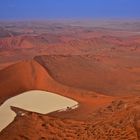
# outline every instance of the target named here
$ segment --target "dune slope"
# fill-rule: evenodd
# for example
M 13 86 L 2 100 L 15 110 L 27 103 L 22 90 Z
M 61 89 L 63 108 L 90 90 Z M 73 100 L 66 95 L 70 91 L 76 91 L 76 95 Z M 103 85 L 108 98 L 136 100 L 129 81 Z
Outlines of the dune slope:
M 79 102 L 79 107 L 74 110 L 69 109 L 66 111 L 58 112 L 54 112 L 47 115 L 42 115 L 35 113 L 28 112 L 23 110 L 26 114 L 23 118 L 19 115 L 14 119 L 16 120 L 0 133 L 0 139 L 3 140 L 19 140 L 23 139 L 30 140 L 47 139 L 45 140 L 60 139 L 77 140 L 86 139 L 84 140 L 102 139 L 106 140 L 110 139 L 135 140 L 139 139 L 139 132 L 140 128 L 139 124 L 140 116 L 139 112 L 140 100 L 139 96 L 123 97 L 117 97 L 105 96 L 92 91 L 80 90 L 82 89 L 69 87 L 58 82 L 53 79 L 49 70 L 34 60 L 29 61 L 24 61 L 13 65 L 5 69 L 0 72 L 0 90 L 1 88 L 0 95 L 1 103 L 8 98 L 16 95 L 28 90 L 35 89 L 40 89 L 50 91 L 74 99 Z M 18 115 L 20 110 L 21 109 L 14 108 L 13 109 Z

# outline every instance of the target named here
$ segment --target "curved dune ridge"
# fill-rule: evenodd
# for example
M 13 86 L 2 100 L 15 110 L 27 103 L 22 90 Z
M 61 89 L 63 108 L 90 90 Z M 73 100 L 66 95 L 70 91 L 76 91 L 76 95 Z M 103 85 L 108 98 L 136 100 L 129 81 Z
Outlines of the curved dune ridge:
M 82 55 L 41 55 L 43 56 L 38 56 L 34 59 L 38 62 L 48 70 L 53 78 L 57 81 L 61 83 L 69 86 L 92 91 L 96 91 L 98 93 L 105 94 L 103 95 L 118 96 L 139 95 L 140 87 L 139 89 L 140 79 L 140 73 L 139 69 L 140 65 L 139 62 L 139 58 L 135 56 L 135 58 L 118 56 L 120 57 L 116 58 L 111 58 L 107 56 Z
M 0 139 L 4 140 L 25 139 L 29 140 L 48 139 L 56 139 L 60 140 L 66 138 L 69 140 L 77 140 L 86 139 L 90 140 L 97 139 L 102 139 L 107 140 L 111 138 L 114 139 L 136 139 L 140 138 L 139 134 L 140 126 L 139 124 L 140 120 L 139 107 L 140 109 L 140 100 L 139 96 L 115 97 L 100 94 L 93 91 L 89 91 L 85 90 L 64 85 L 60 83 L 52 78 L 51 72 L 46 65 L 44 66 L 40 64 L 35 60 L 29 61 L 23 61 L 8 67 L 5 69 L 0 71 L 0 102 L 1 104 L 9 98 L 10 98 L 26 91 L 33 90 L 42 90 L 47 91 L 68 97 L 78 102 L 78 108 L 71 110 L 64 111 L 60 112 L 53 112 L 46 115 L 43 115 L 22 110 L 27 115 L 23 116 L 17 116 L 15 120 L 6 128 L 0 133 Z M 15 110 L 16 114 L 19 112 Z
M 59 88 L 59 83 L 55 82 L 50 76 L 48 73 L 40 64 L 33 60 L 30 61 L 26 61 L 20 62 L 9 67 L 1 71 L 0 74 L 1 81 L 0 82 L 0 88 L 1 90 L 0 95 L 1 101 L 3 101 L 8 98 L 12 96 L 14 96 L 25 91 L 31 90 L 34 89 L 47 90 L 51 89 L 52 86 L 55 87 L 54 92 L 56 88 L 58 90 L 63 90 L 63 86 L 60 86 Z
M 0 107 L 0 131 L 2 130 L 12 122 L 16 116 L 16 113 L 11 110 L 10 108 L 11 106 L 16 107 L 33 112 L 39 113 L 42 114 L 46 114 L 54 111 L 67 109 L 67 107 L 72 108 L 70 107 L 77 106 L 78 104 L 76 101 L 68 99 L 68 98 L 55 94 L 48 92 L 36 90 L 32 90 L 32 91 L 25 92 L 20 95 L 18 95 L 9 99 L 3 103 Z M 20 112 L 21 116 L 24 116 L 24 113 Z
M 0 90 L 1 88 L 0 95 L 0 101 L 1 103 L 10 97 L 17 95 L 20 93 L 31 90 L 42 90 L 49 91 L 54 93 L 58 93 L 63 96 L 72 98 L 73 99 L 77 99 L 77 96 L 81 101 L 86 100 L 81 96 L 93 95 L 91 96 L 96 96 L 98 95 L 96 92 L 92 91 L 81 90 L 81 89 L 71 87 L 62 84 L 53 79 L 48 69 L 46 68 L 45 68 L 35 60 L 34 59 L 32 60 L 26 61 L 22 61 L 6 68 L 0 71 Z M 85 93 L 87 94 L 82 94 Z

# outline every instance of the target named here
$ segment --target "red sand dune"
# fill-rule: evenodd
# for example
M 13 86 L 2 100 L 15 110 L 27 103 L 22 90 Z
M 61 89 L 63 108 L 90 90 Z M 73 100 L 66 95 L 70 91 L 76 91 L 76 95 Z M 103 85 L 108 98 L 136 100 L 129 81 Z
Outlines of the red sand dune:
M 135 58 L 127 57 L 128 58 L 121 56 L 111 57 L 107 55 L 104 56 L 100 55 L 99 56 L 95 55 L 75 55 L 77 56 L 71 55 L 58 55 L 46 56 L 35 57 L 35 59 L 40 63 L 46 68 L 47 68 L 55 80 L 56 80 L 63 84 L 67 85 L 71 87 L 74 87 L 91 91 L 95 91 L 102 94 L 114 96 L 121 95 L 121 96 L 126 95 L 139 95 L 140 86 L 138 86 L 140 83 L 140 74 L 139 69 L 140 65 L 139 63 L 139 59 Z
M 79 102 L 79 107 L 74 110 L 69 109 L 63 112 L 54 112 L 44 115 L 29 112 L 22 110 L 26 115 L 23 117 L 19 115 L 20 109 L 12 107 L 12 108 L 17 114 L 17 116 L 14 121 L 0 133 L 0 140 L 111 140 L 136 140 L 140 139 L 140 96 L 139 98 L 140 86 L 140 35 L 139 22 L 127 24 L 118 22 L 105 24 L 106 26 L 98 27 L 101 24 L 93 22 L 90 27 L 87 23 L 82 24 L 81 22 L 73 23 L 68 23 L 58 24 L 50 22 L 44 23 L 31 23 L 28 25 L 21 22 L 20 25 L 16 23 L 1 24 L 0 33 L 0 103 L 3 103 L 6 99 L 32 89 L 38 89 L 52 92 L 71 98 Z
M 24 61 L 8 67 L 0 72 L 0 87 L 1 91 L 0 92 L 1 102 L 12 96 L 16 95 L 24 91 L 32 89 L 40 89 L 49 91 L 57 93 L 64 96 L 69 97 L 78 101 L 80 105 L 76 110 L 71 110 L 64 112 L 55 112 L 48 115 L 42 115 L 34 113 L 30 113 L 26 112 L 26 116 L 24 117 L 17 116 L 14 122 L 5 129 L 0 133 L 0 139 L 4 140 L 5 139 L 9 140 L 20 139 L 36 140 L 39 139 L 62 139 L 66 138 L 70 140 L 77 139 L 104 139 L 108 140 L 109 138 L 116 139 L 137 139 L 138 135 L 139 127 L 139 108 L 140 98 L 136 96 L 133 96 L 133 100 L 131 100 L 132 96 L 130 97 L 114 97 L 104 96 L 93 92 L 70 87 L 63 85 L 57 82 L 52 78 L 47 70 L 34 60 L 30 61 Z M 18 110 L 15 111 L 18 112 Z

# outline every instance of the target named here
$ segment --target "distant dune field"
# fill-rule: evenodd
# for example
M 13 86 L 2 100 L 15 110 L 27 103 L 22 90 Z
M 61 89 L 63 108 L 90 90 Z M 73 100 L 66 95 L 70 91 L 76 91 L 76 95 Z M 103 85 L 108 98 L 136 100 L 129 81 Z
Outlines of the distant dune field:
M 36 113 L 23 110 L 27 115 L 22 117 L 18 115 L 12 123 L 0 133 L 0 140 L 19 140 L 23 139 L 30 140 L 62 140 L 63 138 L 67 138 L 67 140 L 93 140 L 99 139 L 108 140 L 110 139 L 115 140 L 136 140 L 140 139 L 140 66 L 140 34 L 139 21 L 117 21 L 113 22 L 99 21 L 76 21 L 78 22 L 70 21 L 53 21 L 35 22 L 35 21 L 28 24 L 25 22 L 0 22 L 0 105 L 9 98 L 30 90 L 43 90 L 55 93 L 76 100 L 79 104 L 78 108 L 60 112 L 56 111 L 46 115 L 43 115 Z M 21 110 L 20 108 L 11 107 L 13 111 L 18 114 Z

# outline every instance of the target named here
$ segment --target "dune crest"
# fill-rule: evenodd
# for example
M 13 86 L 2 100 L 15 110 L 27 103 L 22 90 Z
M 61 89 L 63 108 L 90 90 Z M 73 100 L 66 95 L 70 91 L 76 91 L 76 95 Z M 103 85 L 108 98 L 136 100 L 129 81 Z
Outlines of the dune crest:
M 109 137 L 122 139 L 122 138 L 126 137 L 126 138 L 130 137 L 136 139 L 138 134 L 139 128 L 139 108 L 139 97 L 135 96 L 129 97 L 114 97 L 97 94 L 96 92 L 84 90 L 77 88 L 70 87 L 62 84 L 53 79 L 50 74 L 48 69 L 40 64 L 35 60 L 30 61 L 23 61 L 15 64 L 6 68 L 0 72 L 0 79 L 1 77 L 0 86 L 1 91 L 0 93 L 1 103 L 7 99 L 11 97 L 19 94 L 25 91 L 36 89 L 40 90 L 44 90 L 56 93 L 75 100 L 79 102 L 79 107 L 74 110 L 70 110 L 59 112 L 54 112 L 47 115 L 39 115 L 35 113 L 26 112 L 27 117 L 22 117 L 18 116 L 14 119 L 16 120 L 0 133 L 0 138 L 10 140 L 6 134 L 9 133 L 13 139 L 17 137 L 29 139 L 34 139 L 38 138 L 43 135 L 45 139 L 46 138 L 52 138 L 52 134 L 56 128 L 57 130 L 57 134 L 55 138 L 67 137 L 62 135 L 63 129 L 66 127 L 74 129 L 72 133 L 71 129 L 67 129 L 66 134 L 68 135 L 72 135 L 72 139 L 83 139 L 89 137 L 89 139 L 97 138 L 101 138 L 108 139 Z M 33 123 L 37 121 L 38 123 L 37 129 L 32 128 L 34 127 Z M 25 128 L 30 128 L 23 132 L 23 125 L 28 123 Z M 36 132 L 41 128 L 41 133 L 36 137 Z M 49 129 L 46 129 L 46 122 L 48 122 L 51 127 L 47 127 Z M 56 127 L 52 122 L 54 122 L 58 126 L 61 124 L 62 127 Z M 15 109 L 15 112 L 18 113 L 18 109 Z M 18 133 L 14 130 L 19 129 Z M 31 134 L 26 136 L 25 133 Z M 123 129 L 125 125 L 127 129 Z M 104 131 L 104 127 L 106 127 L 106 131 Z M 80 129 L 77 131 L 78 128 L 82 128 Z M 76 125 L 78 127 L 73 127 Z M 129 129 L 129 134 L 127 133 Z M 46 135 L 44 135 L 45 130 Z M 133 101 L 131 100 L 133 97 Z

